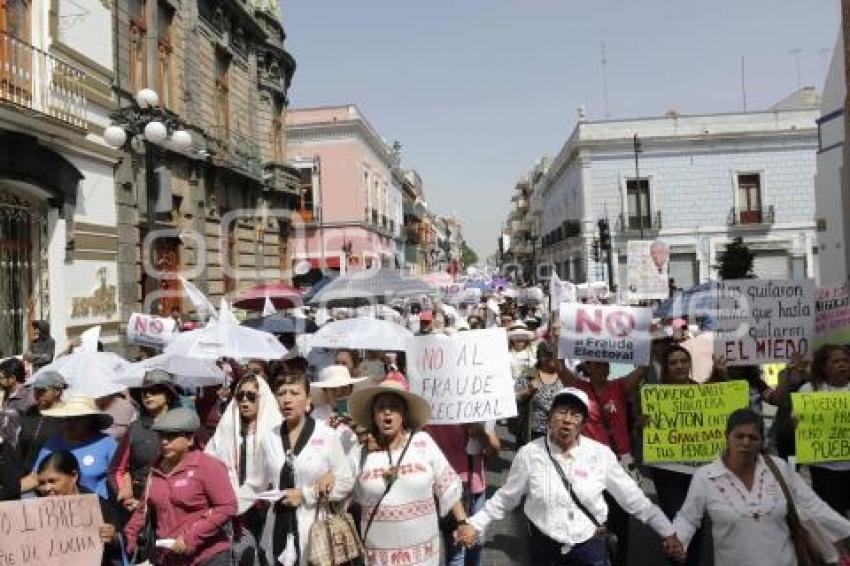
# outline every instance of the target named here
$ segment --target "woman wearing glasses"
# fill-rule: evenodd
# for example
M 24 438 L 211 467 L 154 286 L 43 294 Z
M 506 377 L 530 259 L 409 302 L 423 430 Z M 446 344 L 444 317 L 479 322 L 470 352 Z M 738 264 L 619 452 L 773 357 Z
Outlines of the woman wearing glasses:
M 283 422 L 263 438 L 255 473 L 248 477 L 240 490 L 240 508 L 248 507 L 259 498 L 274 494 L 275 500 L 268 512 L 261 540 L 261 546 L 268 560 L 307 565 L 309 553 L 308 545 L 310 528 L 316 516 L 316 507 L 320 498 L 326 497 L 332 501 L 340 501 L 350 493 L 354 482 L 350 468 L 336 432 L 325 424 L 308 415 L 310 383 L 304 374 L 285 374 L 277 378 L 272 389 L 283 417 Z
M 232 487 L 236 493 L 249 478 L 257 480 L 261 471 L 258 464 L 260 447 L 266 436 L 281 424 L 282 418 L 274 395 L 264 379 L 255 375 L 250 375 L 241 380 L 237 386 L 235 395 L 225 410 L 213 436 L 205 448 L 205 452 L 221 460 L 227 467 Z M 255 541 L 259 540 L 263 529 L 265 509 L 256 504 L 239 516 L 241 525 L 250 532 Z
M 150 468 L 160 455 L 160 445 L 158 436 L 153 427 L 154 423 L 171 408 L 178 404 L 178 393 L 170 373 L 158 369 L 147 371 L 144 377 L 141 389 L 141 416 L 131 424 L 118 449 L 110 467 L 110 478 L 116 490 L 119 503 L 129 512 L 134 511 L 142 497 Z
M 610 448 L 579 434 L 587 418 L 590 403 L 587 394 L 580 389 L 565 387 L 555 396 L 550 409 L 547 434 L 523 446 L 515 455 L 507 481 L 466 524 L 461 526 L 456 533 L 456 539 L 468 546 L 474 544 L 479 535 L 492 521 L 502 519 L 525 498 L 524 510 L 529 526 L 529 556 L 531 564 L 559 566 L 606 566 L 608 562 L 605 540 L 598 535 L 607 518 L 608 509 L 602 493 L 607 490 L 623 509 L 649 526 L 662 537 L 665 551 L 675 557 L 683 558 L 683 551 L 670 522 L 659 508 L 651 503 L 631 477 L 627 475 Z

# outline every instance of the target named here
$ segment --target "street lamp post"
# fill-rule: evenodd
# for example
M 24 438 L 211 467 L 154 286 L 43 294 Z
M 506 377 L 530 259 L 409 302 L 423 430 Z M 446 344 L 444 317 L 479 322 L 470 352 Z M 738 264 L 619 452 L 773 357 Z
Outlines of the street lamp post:
M 141 142 L 144 149 L 144 156 L 146 199 L 146 232 L 144 240 L 149 240 L 148 263 L 144 261 L 144 246 L 141 245 L 143 269 L 149 265 L 153 265 L 154 257 L 153 243 L 154 239 L 152 235 L 156 229 L 156 205 L 158 189 L 155 171 L 155 155 L 161 145 L 167 141 L 176 149 L 187 150 L 191 148 L 193 142 L 191 134 L 183 128 L 182 124 L 168 114 L 159 104 L 159 96 L 151 89 L 142 89 L 135 95 L 134 104 L 122 108 L 111 116 L 113 123 L 104 130 L 103 138 L 108 145 L 116 149 L 124 148 L 131 153 L 135 151 L 133 141 Z M 159 279 L 157 275 L 157 266 L 153 266 L 147 293 L 156 292 L 159 287 Z

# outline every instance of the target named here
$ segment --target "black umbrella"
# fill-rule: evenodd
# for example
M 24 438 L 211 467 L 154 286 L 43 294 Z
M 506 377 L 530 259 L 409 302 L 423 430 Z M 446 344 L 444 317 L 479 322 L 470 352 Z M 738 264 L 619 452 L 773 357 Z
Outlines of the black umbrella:
M 291 334 L 312 333 L 318 331 L 318 326 L 311 320 L 305 318 L 277 313 L 266 316 L 257 318 L 249 319 L 243 322 L 242 325 L 248 327 L 273 334 Z

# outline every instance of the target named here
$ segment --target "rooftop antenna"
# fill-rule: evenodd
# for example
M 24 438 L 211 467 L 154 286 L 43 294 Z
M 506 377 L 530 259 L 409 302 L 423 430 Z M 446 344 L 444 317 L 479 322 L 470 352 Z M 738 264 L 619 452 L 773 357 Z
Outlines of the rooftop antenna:
M 742 98 L 743 112 L 746 113 L 747 111 L 746 82 L 745 81 L 745 58 L 743 55 L 741 58 L 741 90 Z
M 606 46 L 603 41 L 601 44 L 601 58 L 603 85 L 604 107 L 604 114 L 605 118 L 610 118 L 609 92 L 608 91 L 608 75 L 606 50 Z
M 800 56 L 802 52 L 802 49 L 798 47 L 798 48 L 791 49 L 788 53 L 794 56 L 795 62 L 795 69 L 796 73 L 797 85 L 798 89 L 802 88 L 801 70 L 800 61 Z

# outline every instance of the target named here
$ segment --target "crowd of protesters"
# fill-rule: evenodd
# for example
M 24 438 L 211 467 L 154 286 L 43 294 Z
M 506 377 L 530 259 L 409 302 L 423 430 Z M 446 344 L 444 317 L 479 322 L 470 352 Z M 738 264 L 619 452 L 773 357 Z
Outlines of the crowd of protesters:
M 846 560 L 850 547 L 850 461 L 808 467 L 809 482 L 787 458 L 794 454 L 794 417 L 789 396 L 796 391 L 850 391 L 850 354 L 846 346 L 828 345 L 816 351 L 811 366 L 795 357 L 771 388 L 758 367 L 728 368 L 722 358 L 715 359 L 709 381 L 747 380 L 752 406 L 729 415 L 725 451 L 707 465 L 673 462 L 643 464 L 640 389 L 646 383 L 696 387 L 693 354 L 680 344 L 698 330 L 686 319 L 654 321 L 650 365 L 623 369 L 604 362 L 563 359 L 558 352 L 558 317 L 542 304 L 519 304 L 512 289 L 496 289 L 476 303 L 456 308 L 432 299 L 397 305 L 394 320 L 418 336 L 458 333 L 499 326 L 505 330 L 518 415 L 509 421 L 445 425 L 429 424 L 431 406 L 408 387 L 404 352 L 340 349 L 320 365 L 299 356 L 293 337 L 281 337 L 293 353 L 284 360 L 219 360 L 229 379 L 220 386 L 186 389 L 166 370 L 150 369 L 139 388 L 97 399 L 66 395 L 66 379 L 50 369 L 55 347 L 47 326 L 38 322 L 36 338 L 25 355 L 0 361 L 0 500 L 97 494 L 105 522 L 99 533 L 104 546 L 103 564 L 226 565 L 304 565 L 314 563 L 313 525 L 334 507 L 354 515 L 363 564 L 482 565 L 487 527 L 519 506 L 526 520 L 530 564 L 596 566 L 627 564 L 632 516 L 656 533 L 670 563 L 705 564 L 704 549 L 713 548 L 714 564 L 800 565 L 789 516 L 798 512 L 819 524 L 836 550 L 836 560 Z M 488 499 L 485 463 L 502 451 L 498 425 L 509 427 L 518 447 L 506 480 Z M 777 407 L 776 416 L 767 432 L 761 415 L 763 402 Z M 323 313 L 328 321 L 356 315 L 349 309 Z M 654 501 L 645 494 L 646 479 L 653 483 Z

